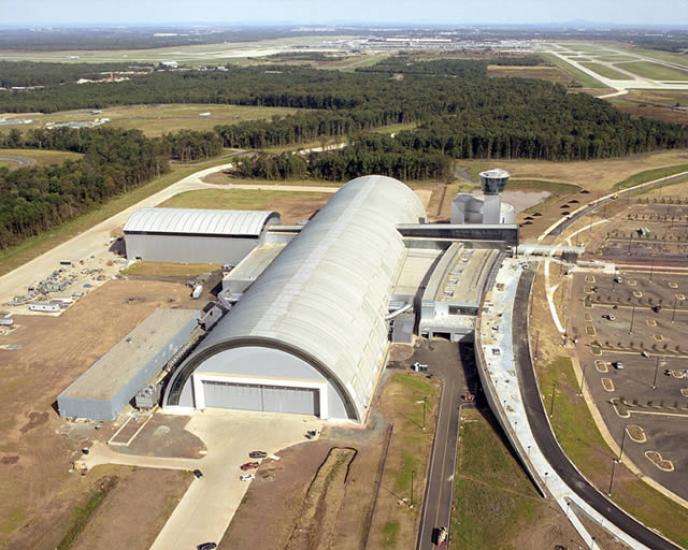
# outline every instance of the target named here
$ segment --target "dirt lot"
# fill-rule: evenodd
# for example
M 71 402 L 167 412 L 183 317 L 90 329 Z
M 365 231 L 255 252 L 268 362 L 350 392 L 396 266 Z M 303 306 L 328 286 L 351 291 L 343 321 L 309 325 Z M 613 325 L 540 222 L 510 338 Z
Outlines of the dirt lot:
M 376 403 L 376 410 L 366 428 L 327 427 L 318 441 L 289 448 L 282 453 L 279 461 L 266 461 L 261 467 L 221 544 L 220 549 L 279 548 L 345 549 L 374 548 L 410 548 L 415 540 L 415 527 L 422 493 L 425 456 L 421 449 L 428 453 L 433 430 L 422 431 L 416 413 L 423 410 L 408 412 L 418 399 L 417 383 L 426 384 L 425 378 L 389 372 Z M 334 481 L 329 491 L 322 491 L 322 474 L 328 466 L 325 459 L 332 448 L 355 449 L 356 453 L 348 468 L 343 485 Z M 409 508 L 406 465 L 413 461 L 417 469 L 415 507 Z M 408 446 L 408 437 L 421 437 L 421 445 Z M 433 409 L 427 411 L 427 426 L 433 425 Z M 390 434 L 388 428 L 390 421 L 394 424 L 394 434 Z M 404 455 L 404 447 L 407 452 L 413 449 L 412 457 Z M 420 388 L 423 393 L 436 385 Z M 418 380 L 409 385 L 407 379 Z M 332 506 L 339 507 L 333 514 Z
M 130 469 L 121 467 L 117 469 L 118 481 L 115 487 L 91 517 L 85 528 L 75 541 L 72 550 L 88 550 L 96 548 L 125 548 L 129 550 L 147 550 L 151 545 L 193 478 L 190 473 L 170 470 Z M 99 467 L 89 475 L 98 475 Z
M 3 382 L 0 388 L 0 468 L 4 481 L 0 486 L 0 547 L 17 548 L 54 548 L 68 527 L 71 512 L 78 503 L 84 500 L 97 480 L 95 476 L 80 477 L 69 472 L 71 462 L 78 456 L 80 448 L 95 437 L 108 438 L 113 427 L 106 427 L 96 432 L 93 424 L 64 424 L 53 409 L 56 396 L 98 358 L 142 321 L 157 307 L 196 306 L 188 296 L 188 289 L 182 285 L 161 282 L 111 281 L 82 299 L 59 318 L 41 317 L 14 317 L 18 328 L 7 336 L 0 337 L 0 343 L 20 346 L 14 351 L 0 351 L 0 372 Z

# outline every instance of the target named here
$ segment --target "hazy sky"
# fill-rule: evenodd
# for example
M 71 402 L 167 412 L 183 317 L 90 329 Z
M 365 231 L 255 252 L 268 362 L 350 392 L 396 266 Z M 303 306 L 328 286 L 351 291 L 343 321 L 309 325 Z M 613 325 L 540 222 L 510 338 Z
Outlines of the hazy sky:
M 0 24 L 30 24 L 105 23 L 119 24 L 128 23 L 244 23 L 258 24 L 305 23 L 313 24 L 341 22 L 363 24 L 384 22 L 409 24 L 418 23 L 458 24 L 465 23 L 552 23 L 579 20 L 628 24 L 659 24 L 688 25 L 688 0 L 338 0 L 0 0 Z

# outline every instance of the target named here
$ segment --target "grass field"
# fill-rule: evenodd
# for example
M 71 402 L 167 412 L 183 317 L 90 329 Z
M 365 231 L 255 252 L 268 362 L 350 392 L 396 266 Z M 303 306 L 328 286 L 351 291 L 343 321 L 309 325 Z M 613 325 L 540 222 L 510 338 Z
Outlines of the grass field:
M 62 243 L 100 222 L 193 173 L 210 167 L 226 163 L 232 155 L 225 155 L 207 162 L 190 165 L 174 165 L 172 171 L 132 191 L 111 200 L 70 221 L 60 225 L 40 235 L 28 239 L 16 246 L 0 251 L 0 275 L 4 274 Z
M 551 54 L 543 53 L 542 56 L 550 63 L 560 68 L 564 72 L 570 76 L 573 80 L 577 82 L 582 86 L 588 88 L 603 88 L 605 85 L 587 74 L 577 69 L 565 61 Z
M 0 149 L 0 166 L 4 166 L 11 169 L 19 167 L 23 165 L 31 165 L 36 164 L 41 165 L 58 164 L 66 160 L 76 160 L 82 157 L 80 154 L 69 152 L 47 150 L 25 149 Z
M 560 67 L 551 65 L 527 66 L 504 66 L 490 65 L 488 68 L 488 76 L 497 77 L 529 78 L 540 79 L 562 84 L 566 84 L 571 82 L 572 78 L 570 74 L 562 70 Z
M 480 171 L 498 166 L 508 170 L 514 178 L 534 180 L 544 180 L 579 185 L 589 190 L 606 191 L 611 191 L 616 184 L 638 173 L 657 168 L 663 168 L 688 163 L 688 150 L 682 149 L 637 155 L 621 159 L 560 162 L 525 160 L 494 160 L 456 161 L 457 165 L 465 169 L 473 175 L 477 175 Z
M 642 61 L 618 63 L 617 66 L 641 77 L 662 81 L 688 81 L 688 71 L 682 71 L 654 63 Z
M 628 52 L 629 55 L 638 55 L 672 63 L 682 64 L 688 66 L 688 54 L 677 53 L 660 50 L 648 49 L 638 47 L 623 43 L 611 42 L 610 46 L 623 52 Z
M 194 66 L 209 64 L 218 65 L 224 64 L 238 58 L 255 57 L 276 54 L 297 47 L 326 48 L 328 42 L 354 38 L 348 35 L 340 36 L 301 36 L 245 42 L 178 46 L 133 50 L 84 50 L 62 51 L 32 51 L 4 50 L 0 51 L 0 59 L 12 61 L 37 61 L 71 63 L 134 62 L 156 63 L 173 60 L 185 65 Z
M 23 125 L 18 128 L 33 128 L 44 127 L 48 122 L 57 123 L 79 121 L 88 121 L 104 117 L 112 119 L 107 125 L 123 128 L 134 128 L 142 130 L 146 135 L 153 137 L 183 129 L 209 131 L 217 125 L 228 125 L 247 120 L 269 119 L 276 115 L 281 116 L 295 113 L 298 109 L 210 104 L 164 104 L 162 105 L 140 105 L 107 107 L 95 115 L 90 109 L 61 112 L 47 115 L 33 113 L 24 115 L 2 115 L 8 119 L 31 119 L 33 124 Z M 210 116 L 199 116 L 209 112 Z
M 591 70 L 604 77 L 612 79 L 621 80 L 627 80 L 631 77 L 625 74 L 615 70 L 609 66 L 599 63 L 582 63 L 583 66 Z
M 134 263 L 121 273 L 125 275 L 138 276 L 169 277 L 190 277 L 212 272 L 220 268 L 220 265 L 212 264 L 185 264 L 165 262 L 144 261 L 140 261 Z
M 516 535 L 532 522 L 545 505 L 521 467 L 499 436 L 490 412 L 473 409 L 462 409 L 459 452 L 455 482 L 455 508 L 450 529 L 452 550 L 485 548 L 513 548 Z
M 629 177 L 615 185 L 613 189 L 623 189 L 658 179 L 666 177 L 683 172 L 688 172 L 688 163 L 681 164 L 644 171 Z
M 281 213 L 282 223 L 298 223 L 308 219 L 331 197 L 331 193 L 279 191 L 264 190 L 211 189 L 205 190 L 190 191 L 179 194 L 159 206 L 164 207 L 199 208 L 258 210 L 275 210 Z

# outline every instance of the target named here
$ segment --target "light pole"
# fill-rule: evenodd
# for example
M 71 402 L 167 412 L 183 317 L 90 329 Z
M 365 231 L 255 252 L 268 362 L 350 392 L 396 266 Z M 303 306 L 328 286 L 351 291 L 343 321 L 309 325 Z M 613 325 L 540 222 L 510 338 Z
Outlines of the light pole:
M 579 395 L 583 395 L 583 389 L 585 382 L 585 375 L 588 363 L 586 360 L 583 365 L 581 379 L 581 381 L 579 389 Z
M 652 389 L 655 390 L 656 388 L 658 375 L 658 371 L 660 363 L 660 356 L 657 356 L 656 368 L 655 369 L 654 378 L 652 386 Z M 662 363 L 664 362 L 663 360 Z
M 627 430 L 625 425 L 622 434 L 622 438 L 618 457 L 612 460 L 612 468 L 608 493 L 608 496 L 612 497 L 614 478 L 616 465 L 621 462 L 626 436 Z
M 633 332 L 634 317 L 635 311 L 635 304 L 632 304 L 632 311 L 629 329 L 629 334 L 630 336 Z
M 411 470 L 411 483 L 410 502 L 410 506 L 413 507 L 414 497 L 414 482 L 415 470 Z

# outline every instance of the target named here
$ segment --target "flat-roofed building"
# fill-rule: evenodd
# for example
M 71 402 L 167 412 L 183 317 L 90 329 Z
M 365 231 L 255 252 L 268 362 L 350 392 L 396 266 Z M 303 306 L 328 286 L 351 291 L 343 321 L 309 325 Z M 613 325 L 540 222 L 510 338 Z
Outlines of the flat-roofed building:
M 491 270 L 500 253 L 497 249 L 486 248 L 480 249 L 468 248 L 460 243 L 453 243 L 441 258 L 431 276 L 423 294 L 419 325 L 419 334 L 430 337 L 441 335 L 455 341 L 473 333 L 476 315 L 478 315 L 485 285 Z
M 124 406 L 128 404 L 142 387 L 161 372 L 163 368 L 186 343 L 197 326 L 198 311 L 186 309 L 166 309 L 158 308 L 122 340 L 107 352 L 58 396 L 57 402 L 60 416 L 70 418 L 82 418 L 100 421 L 115 419 Z

